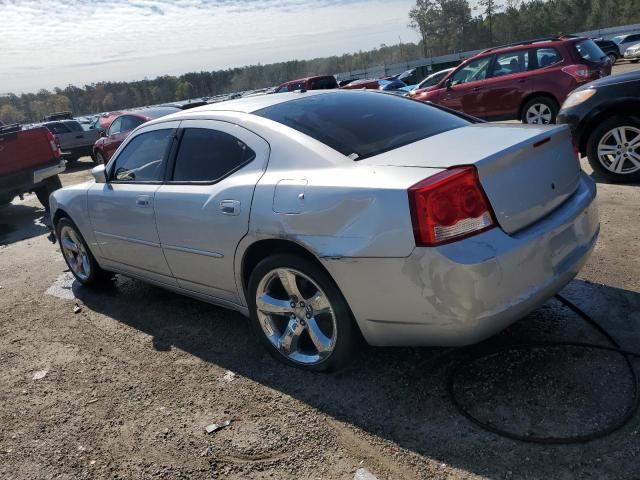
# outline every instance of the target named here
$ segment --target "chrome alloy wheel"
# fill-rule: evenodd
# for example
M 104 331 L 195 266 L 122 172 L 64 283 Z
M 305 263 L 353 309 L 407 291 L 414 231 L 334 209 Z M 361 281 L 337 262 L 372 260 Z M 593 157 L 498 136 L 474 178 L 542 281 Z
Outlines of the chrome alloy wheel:
M 284 356 L 291 361 L 305 365 L 312 365 L 326 360 L 332 353 L 336 344 L 337 334 L 337 324 L 334 310 L 327 296 L 315 282 L 303 273 L 290 268 L 283 267 L 272 270 L 261 279 L 256 290 L 256 306 L 259 323 L 264 333 L 272 345 Z
M 81 280 L 85 281 L 89 278 L 91 271 L 89 256 L 83 243 L 78 236 L 74 229 L 66 225 L 60 229 L 60 243 L 65 257 L 69 266 L 72 270 Z
M 526 112 L 525 116 L 527 124 L 550 124 L 552 119 L 552 112 L 549 106 L 545 104 L 541 103 L 535 103 L 529 107 L 529 108 Z
M 640 170 L 640 129 L 630 126 L 619 126 L 605 133 L 598 143 L 597 150 L 598 159 L 602 166 L 611 172 L 618 174 L 630 174 Z

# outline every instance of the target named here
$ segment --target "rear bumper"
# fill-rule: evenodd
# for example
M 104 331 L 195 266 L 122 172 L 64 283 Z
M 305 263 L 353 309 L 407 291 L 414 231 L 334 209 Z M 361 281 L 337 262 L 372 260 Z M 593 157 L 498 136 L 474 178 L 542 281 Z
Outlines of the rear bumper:
M 84 146 L 71 148 L 67 148 L 63 149 L 62 154 L 63 158 L 77 158 L 85 156 L 92 156 L 93 152 L 93 142 L 92 144 Z
M 34 170 L 33 175 L 33 183 L 37 184 L 43 181 L 47 178 L 54 176 L 65 171 L 66 168 L 64 159 L 61 159 L 53 164 L 39 169 Z
M 25 170 L 7 175 L 0 176 L 0 194 L 5 195 L 10 194 L 17 195 L 26 192 L 31 191 L 47 178 L 51 177 L 65 171 L 65 163 L 63 159 L 55 159 L 38 168 Z
M 371 258 L 325 259 L 323 263 L 336 281 L 350 306 L 365 338 L 370 344 L 381 346 L 404 345 L 426 345 L 453 346 L 475 343 L 496 333 L 538 307 L 572 280 L 584 264 L 595 244 L 599 231 L 595 184 L 583 174 L 578 190 L 560 207 L 537 223 L 511 236 L 496 228 L 465 240 L 436 248 L 416 248 L 408 258 Z

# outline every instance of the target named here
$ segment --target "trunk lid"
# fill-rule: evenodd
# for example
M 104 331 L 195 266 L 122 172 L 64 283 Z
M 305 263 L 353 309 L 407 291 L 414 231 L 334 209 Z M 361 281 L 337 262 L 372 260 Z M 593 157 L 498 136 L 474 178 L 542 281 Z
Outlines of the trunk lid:
M 569 129 L 566 125 L 558 126 L 525 126 L 513 124 L 500 124 L 480 123 L 442 133 L 418 142 L 360 161 L 365 164 L 404 167 L 424 167 L 445 169 L 453 166 L 473 165 L 477 168 L 480 180 L 502 229 L 509 234 L 514 233 L 539 220 L 563 203 L 577 189 L 581 171 L 572 143 Z

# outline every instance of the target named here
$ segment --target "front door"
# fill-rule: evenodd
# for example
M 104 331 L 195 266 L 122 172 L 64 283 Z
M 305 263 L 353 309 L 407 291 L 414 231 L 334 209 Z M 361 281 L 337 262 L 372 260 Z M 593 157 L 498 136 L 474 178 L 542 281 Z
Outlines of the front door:
M 103 143 L 103 151 L 105 156 L 105 160 L 109 160 L 126 137 L 126 133 L 122 131 L 122 117 L 118 117 L 112 122 L 107 131 Z
M 442 100 L 437 102 L 445 106 L 462 112 L 471 115 L 481 117 L 485 115 L 484 94 L 484 88 L 492 56 L 487 56 L 470 61 L 461 68 L 452 74 L 449 79 L 450 85 L 443 94 Z
M 157 190 L 155 197 L 156 217 L 160 240 L 169 266 L 179 285 L 188 290 L 236 303 L 238 298 L 234 272 L 234 258 L 237 245 L 247 232 L 252 199 L 255 186 L 265 170 L 269 155 L 269 145 L 265 140 L 240 126 L 226 122 L 211 120 L 187 120 L 182 122 L 179 144 L 175 160 L 169 164 L 168 181 Z
M 120 153 L 107 165 L 107 183 L 92 185 L 88 192 L 88 209 L 91 222 L 99 248 L 100 255 L 118 269 L 172 285 L 176 283 L 172 276 L 161 248 L 156 226 L 155 211 L 155 195 L 163 180 L 167 156 L 172 145 L 179 122 L 172 122 L 153 126 L 137 135 L 128 142 Z

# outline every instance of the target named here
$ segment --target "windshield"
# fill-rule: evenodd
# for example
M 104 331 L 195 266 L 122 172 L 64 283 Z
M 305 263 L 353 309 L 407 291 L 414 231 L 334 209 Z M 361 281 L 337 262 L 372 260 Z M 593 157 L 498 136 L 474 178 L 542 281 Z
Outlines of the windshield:
M 617 36 L 612 38 L 611 40 L 617 44 L 619 44 L 627 37 L 624 35 L 620 35 L 622 36 Z
M 446 131 L 469 125 L 467 120 L 429 105 L 402 97 L 384 93 L 360 91 L 343 91 L 338 92 L 309 96 L 264 108 L 253 113 L 280 123 L 299 131 L 327 145 L 353 160 L 359 160 L 401 147 Z

